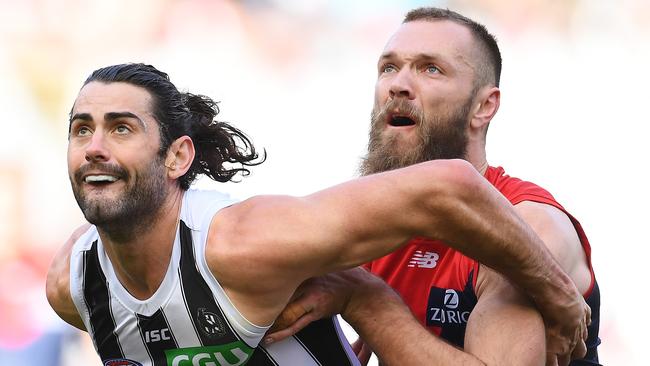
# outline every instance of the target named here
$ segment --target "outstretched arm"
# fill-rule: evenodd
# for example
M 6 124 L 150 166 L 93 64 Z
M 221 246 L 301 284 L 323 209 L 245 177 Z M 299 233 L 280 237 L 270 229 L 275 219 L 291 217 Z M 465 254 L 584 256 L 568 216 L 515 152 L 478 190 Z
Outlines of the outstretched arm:
M 438 160 L 361 178 L 302 198 L 278 197 L 256 197 L 220 211 L 213 220 L 208 243 L 208 263 L 241 311 L 259 324 L 269 323 L 280 311 L 300 282 L 312 276 L 355 266 L 386 254 L 418 235 L 442 240 L 455 249 L 501 272 L 529 294 L 551 324 L 562 323 L 573 329 L 562 335 L 574 342 L 575 330 L 584 320 L 585 304 L 569 277 L 561 270 L 541 241 L 516 213 L 511 204 L 468 163 L 461 160 Z
M 543 343 L 544 329 L 539 316 L 527 298 L 508 281 L 485 266 L 481 266 L 477 287 L 479 301 L 469 320 L 465 341 L 466 351 L 489 364 L 532 364 L 539 363 L 544 350 Z M 549 205 L 532 202 L 523 202 L 515 206 L 517 210 L 538 234 L 583 294 L 590 287 L 591 277 L 585 254 L 571 221 L 562 211 Z M 354 291 L 344 285 L 356 287 L 364 285 L 361 280 L 344 282 L 336 279 L 350 277 L 339 275 L 329 275 L 323 278 L 311 279 L 298 289 L 296 300 L 289 304 L 278 320 L 273 332 L 267 338 L 278 340 L 296 332 L 311 321 L 333 312 L 342 311 Z M 580 358 L 586 350 L 584 342 L 578 342 L 572 350 L 562 350 L 562 338 L 558 337 L 557 326 L 547 324 L 547 365 L 566 365 L 571 358 Z M 396 346 L 401 339 L 392 340 L 389 335 L 390 344 L 395 345 L 390 352 L 417 345 L 420 340 L 429 342 L 428 338 L 421 336 L 414 339 L 404 338 L 405 345 Z M 370 318 L 356 325 L 372 335 L 383 330 Z M 398 307 L 381 307 L 372 313 L 374 317 L 399 317 L 399 314 L 381 314 L 385 312 L 398 311 Z M 379 296 L 376 292 L 360 297 L 369 308 L 375 304 L 372 295 Z M 586 328 L 577 328 L 582 338 L 586 338 Z M 426 343 L 415 348 L 427 348 Z

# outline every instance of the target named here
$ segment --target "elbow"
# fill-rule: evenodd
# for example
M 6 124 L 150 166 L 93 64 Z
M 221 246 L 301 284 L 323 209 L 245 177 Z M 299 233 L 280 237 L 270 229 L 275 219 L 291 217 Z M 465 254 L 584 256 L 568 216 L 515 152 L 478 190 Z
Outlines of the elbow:
M 429 179 L 425 188 L 429 190 L 425 202 L 427 214 L 439 218 L 436 227 L 435 238 L 443 240 L 448 239 L 451 232 L 455 232 L 455 228 L 461 227 L 474 217 L 478 208 L 481 204 L 481 197 L 487 197 L 490 193 L 491 186 L 467 160 L 448 160 L 432 161 Z
M 472 164 L 465 160 L 459 159 L 451 159 L 449 160 L 442 160 L 436 161 L 440 171 L 440 178 L 457 188 L 468 189 L 480 182 L 479 180 L 484 179 Z
M 50 305 L 54 308 L 58 302 L 59 294 L 59 288 L 62 286 L 58 278 L 51 267 L 47 274 L 45 286 L 46 297 Z
M 445 160 L 433 161 L 431 170 L 433 175 L 429 181 L 435 183 L 431 185 L 433 191 L 431 204 L 433 209 L 440 210 L 453 210 L 458 204 L 462 204 L 470 201 L 485 188 L 488 183 L 470 163 L 464 160 L 455 159 L 453 160 Z

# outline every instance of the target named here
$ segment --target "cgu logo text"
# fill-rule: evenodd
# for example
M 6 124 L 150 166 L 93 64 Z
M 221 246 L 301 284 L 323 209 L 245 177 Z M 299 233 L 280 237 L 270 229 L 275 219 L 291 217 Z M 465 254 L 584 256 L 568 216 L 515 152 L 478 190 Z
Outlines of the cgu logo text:
M 461 311 L 457 309 L 460 303 L 458 293 L 452 289 L 447 289 L 444 296 L 444 308 L 430 307 L 428 314 L 430 317 L 429 322 L 440 324 L 462 324 L 467 323 L 470 313 L 469 311 Z
M 239 366 L 245 364 L 253 352 L 253 349 L 247 346 L 243 342 L 237 341 L 226 345 L 198 347 L 174 349 L 165 351 L 168 365 L 175 366 L 194 366 L 198 365 L 205 366 Z

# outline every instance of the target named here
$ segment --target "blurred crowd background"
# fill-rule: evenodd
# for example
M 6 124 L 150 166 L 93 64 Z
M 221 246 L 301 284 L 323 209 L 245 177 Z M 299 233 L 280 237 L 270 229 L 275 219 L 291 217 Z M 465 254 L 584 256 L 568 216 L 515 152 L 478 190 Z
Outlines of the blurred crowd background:
M 68 113 L 83 81 L 93 69 L 122 62 L 147 62 L 170 74 L 173 82 L 182 89 L 211 96 L 222 103 L 220 118 L 237 125 L 268 153 L 268 161 L 239 183 L 218 184 L 202 180 L 198 186 L 221 188 L 242 199 L 257 193 L 303 194 L 352 178 L 365 150 L 378 54 L 409 8 L 430 5 L 452 8 L 485 24 L 499 39 L 504 61 L 501 108 L 491 125 L 488 137 L 488 160 L 494 165 L 503 165 L 510 174 L 534 181 L 550 190 L 583 224 L 593 245 L 593 260 L 602 293 L 600 358 L 607 365 L 641 365 L 649 324 L 643 310 L 649 299 L 643 278 L 649 241 L 644 229 L 648 220 L 647 174 L 649 122 L 650 2 L 643 0 L 471 0 L 427 1 L 349 0 L 137 0 L 0 0 L 0 124 L 3 134 L 0 145 L 0 365 L 57 366 L 99 364 L 88 338 L 60 321 L 48 306 L 44 293 L 45 272 L 57 248 L 83 220 L 69 188 L 66 164 Z

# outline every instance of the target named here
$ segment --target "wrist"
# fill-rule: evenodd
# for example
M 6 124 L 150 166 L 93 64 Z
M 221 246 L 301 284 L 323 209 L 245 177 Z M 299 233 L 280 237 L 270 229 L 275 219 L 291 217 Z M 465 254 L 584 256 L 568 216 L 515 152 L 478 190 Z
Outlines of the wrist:
M 557 266 L 553 272 L 552 268 L 547 275 L 543 276 L 543 280 L 530 285 L 525 291 L 529 294 L 539 309 L 544 313 L 547 311 L 557 311 L 557 309 L 565 306 L 569 303 L 574 302 L 576 298 L 580 297 L 580 293 L 569 276 L 565 273 Z
M 355 325 L 362 326 L 363 322 L 376 321 L 389 314 L 385 309 L 395 307 L 405 307 L 399 295 L 382 280 L 364 270 L 365 273 L 356 278 L 356 285 L 340 315 L 355 328 Z

